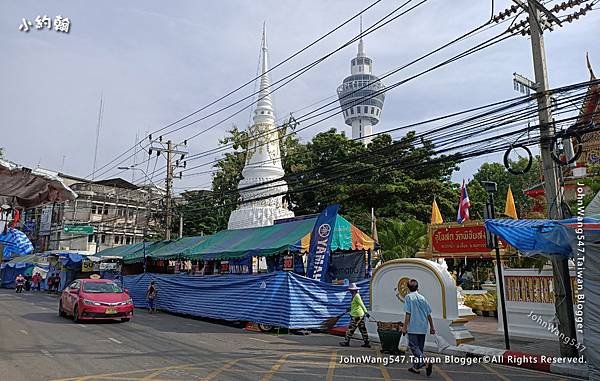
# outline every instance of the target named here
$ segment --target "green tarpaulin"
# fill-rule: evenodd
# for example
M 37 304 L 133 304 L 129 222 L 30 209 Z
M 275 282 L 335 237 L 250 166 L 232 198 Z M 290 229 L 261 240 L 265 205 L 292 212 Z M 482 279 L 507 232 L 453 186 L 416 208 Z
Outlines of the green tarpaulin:
M 203 243 L 209 236 L 194 236 L 192 237 L 185 237 L 170 241 L 170 242 L 163 246 L 152 251 L 152 252 L 149 256 L 155 259 L 168 259 L 182 257 L 187 257 L 187 253 Z
M 230 230 L 221 231 L 209 237 L 200 245 L 189 252 L 188 257 L 202 259 L 231 259 L 249 256 L 267 256 L 287 251 L 294 252 L 301 251 L 302 247 L 301 239 L 310 233 L 315 223 L 315 219 L 308 219 L 306 220 L 296 221 L 269 226 L 254 228 Z
M 232 259 L 253 256 L 267 256 L 287 252 L 304 253 L 309 250 L 311 234 L 316 222 L 316 217 L 262 227 L 221 231 L 211 236 L 186 237 L 169 241 L 161 241 L 152 243 L 146 242 L 145 255 L 154 259 L 166 259 L 179 258 L 209 260 Z M 373 249 L 374 241 L 344 218 L 338 215 L 336 220 L 331 247 L 332 251 L 349 250 L 364 250 Z M 125 263 L 133 263 L 143 261 L 144 256 L 143 243 L 106 249 L 95 255 L 101 257 L 115 257 L 122 258 Z
M 139 250 L 143 248 L 143 243 L 135 243 L 137 244 L 125 245 L 119 246 L 102 250 L 95 254 L 95 256 L 100 257 L 109 257 L 122 258 Z M 152 243 L 146 242 L 146 246 L 148 246 Z

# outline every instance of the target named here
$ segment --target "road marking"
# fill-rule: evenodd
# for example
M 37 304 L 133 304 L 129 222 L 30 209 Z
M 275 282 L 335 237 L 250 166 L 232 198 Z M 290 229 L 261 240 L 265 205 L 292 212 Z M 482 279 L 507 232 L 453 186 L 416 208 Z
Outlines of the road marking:
M 288 354 L 282 355 L 278 360 L 264 376 L 260 378 L 260 381 L 270 381 L 274 375 L 278 372 L 285 363 L 287 359 L 291 354 L 289 352 Z
M 80 327 L 85 328 L 87 327 L 83 324 L 76 324 Z
M 382 364 L 384 363 L 380 363 L 379 366 L 380 371 L 385 381 L 391 381 L 392 379 L 387 368 Z M 374 348 L 373 349 L 374 354 L 375 352 L 375 357 L 376 357 L 380 356 L 379 352 Z
M 202 381 L 209 381 L 213 379 L 219 375 L 226 370 L 230 368 L 234 365 L 240 360 L 238 359 L 234 359 L 236 360 L 231 360 L 227 362 L 221 367 L 215 370 L 208 375 L 204 378 L 203 377 Z
M 41 350 L 41 353 L 48 357 L 52 358 L 54 357 L 51 353 L 46 350 Z
M 326 378 L 326 381 L 333 381 L 333 377 L 335 368 L 337 361 L 337 351 L 333 351 L 331 355 L 331 358 L 328 366 L 328 370 Z
M 111 337 L 109 337 L 108 340 L 112 340 L 111 341 L 116 343 L 118 344 L 122 344 L 122 342 L 118 340 Z
M 507 377 L 501 374 L 497 371 L 491 367 L 486 364 L 482 363 L 481 365 L 487 370 L 495 375 L 500 379 L 504 381 L 509 381 L 511 380 Z
M 434 371 L 438 373 L 445 381 L 453 381 L 453 380 L 442 368 L 435 365 L 433 367 Z
M 25 330 L 19 330 L 20 332 L 26 335 L 28 335 L 28 332 Z
M 262 342 L 267 343 L 273 343 L 270 341 L 264 340 L 256 338 L 249 337 L 248 339 Z

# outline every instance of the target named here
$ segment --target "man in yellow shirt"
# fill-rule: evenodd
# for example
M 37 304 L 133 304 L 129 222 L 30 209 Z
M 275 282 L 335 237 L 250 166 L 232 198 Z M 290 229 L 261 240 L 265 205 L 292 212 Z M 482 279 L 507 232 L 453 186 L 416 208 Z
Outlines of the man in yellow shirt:
M 364 320 L 365 316 L 370 317 L 359 293 L 359 289 L 355 283 L 351 283 L 348 289 L 352 295 L 351 306 L 348 310 L 350 313 L 351 320 L 345 335 L 345 341 L 339 343 L 342 346 L 349 347 L 350 339 L 353 336 L 357 326 L 365 343 L 361 347 L 369 348 L 371 347 Z

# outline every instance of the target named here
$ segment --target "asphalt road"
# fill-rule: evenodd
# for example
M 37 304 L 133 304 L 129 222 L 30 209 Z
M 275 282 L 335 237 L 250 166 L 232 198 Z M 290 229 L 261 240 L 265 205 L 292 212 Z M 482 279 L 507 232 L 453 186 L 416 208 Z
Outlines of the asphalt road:
M 58 297 L 44 294 L 17 294 L 9 290 L 0 290 L 0 381 L 76 380 L 264 380 L 425 380 L 425 375 L 414 375 L 406 371 L 408 364 L 340 364 L 341 356 L 378 356 L 378 348 L 364 349 L 356 341 L 351 348 L 338 347 L 339 338 L 327 335 L 313 334 L 308 336 L 264 334 L 246 331 L 237 327 L 162 313 L 150 314 L 145 310 L 137 310 L 134 319 L 127 323 L 93 323 L 76 324 L 57 315 Z M 435 366 L 431 380 L 486 380 L 566 380 L 570 378 L 498 365 L 479 364 L 468 366 L 441 363 Z

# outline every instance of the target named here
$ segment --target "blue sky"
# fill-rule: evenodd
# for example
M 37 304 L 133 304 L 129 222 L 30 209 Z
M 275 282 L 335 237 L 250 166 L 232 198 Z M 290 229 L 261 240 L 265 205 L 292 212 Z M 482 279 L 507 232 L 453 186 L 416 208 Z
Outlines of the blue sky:
M 0 3 L 0 48 L 3 54 L 0 64 L 3 85 L 0 89 L 0 125 L 4 133 L 1 144 L 8 159 L 27 166 L 40 166 L 83 177 L 91 174 L 100 95 L 105 97 L 104 119 L 99 141 L 98 164 L 102 165 L 133 145 L 136 137 L 157 129 L 195 110 L 252 78 L 256 74 L 262 24 L 266 20 L 271 65 L 278 63 L 368 5 L 366 1 L 255 1 L 225 0 L 216 2 L 180 1 L 168 2 L 132 0 L 125 2 L 27 1 L 4 1 Z M 530 42 L 526 37 L 516 37 L 394 89 L 388 93 L 381 120 L 374 130 L 387 129 L 459 110 L 516 96 L 512 86 L 512 73 L 517 72 L 533 78 Z M 421 7 L 365 38 L 366 52 L 374 61 L 374 73 L 380 75 L 398 67 L 486 21 L 490 13 L 490 2 L 481 0 L 430 0 Z M 550 83 L 553 87 L 588 80 L 584 53 L 589 52 L 592 63 L 600 72 L 600 12 L 594 11 L 579 20 L 545 35 Z M 356 54 L 356 45 L 345 48 L 273 95 L 277 113 L 282 117 L 308 106 L 333 95 L 341 80 L 349 74 L 350 59 Z M 358 22 L 350 24 L 271 74 L 274 81 L 336 48 L 358 33 Z M 188 150 L 193 154 L 217 147 L 219 138 L 234 124 L 241 128 L 247 127 L 251 110 L 247 109 L 230 120 L 189 142 Z M 383 81 L 389 84 L 407 77 L 500 32 L 502 27 L 496 27 Z M 17 30 L 22 17 L 33 21 L 37 15 L 70 17 L 72 27 L 69 34 L 32 29 L 28 34 Z M 176 141 L 181 141 L 242 108 L 238 106 L 167 136 Z M 332 127 L 351 133 L 339 115 L 299 134 L 303 140 Z M 401 3 L 384 0 L 363 16 L 367 27 Z M 210 173 L 184 178 L 175 183 L 176 189 L 204 187 L 210 182 Z M 483 161 L 500 160 L 496 154 L 466 163 L 453 178 L 469 177 Z M 251 93 L 252 85 L 218 105 L 224 106 Z M 496 13 L 512 3 L 508 1 L 496 1 Z M 209 157 L 189 164 L 194 165 L 210 161 Z M 104 174 L 108 177 L 120 173 L 116 169 Z M 145 160 L 148 156 L 140 153 L 136 161 Z M 148 168 L 151 172 L 155 162 L 153 158 Z M 165 161 L 157 161 L 158 170 Z M 120 174 L 131 180 L 131 174 Z

